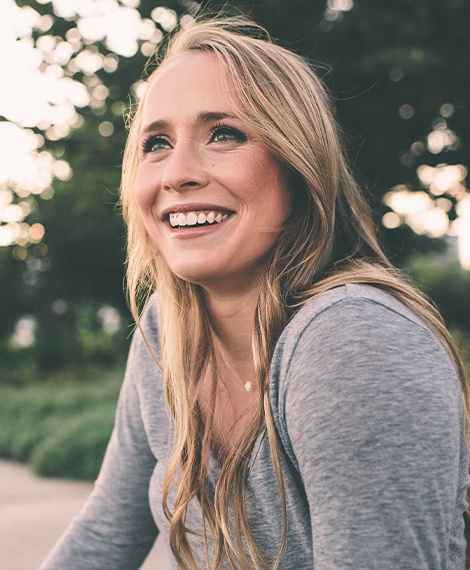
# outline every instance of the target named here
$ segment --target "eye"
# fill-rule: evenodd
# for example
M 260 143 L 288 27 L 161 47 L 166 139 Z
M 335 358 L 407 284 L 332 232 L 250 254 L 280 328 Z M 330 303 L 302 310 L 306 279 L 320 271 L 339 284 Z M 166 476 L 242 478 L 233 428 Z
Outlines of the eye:
M 169 141 L 165 138 L 159 135 L 151 135 L 142 141 L 142 150 L 144 154 L 157 151 L 164 150 L 171 148 Z
M 209 142 L 219 142 L 223 143 L 228 142 L 244 142 L 247 140 L 247 136 L 239 130 L 231 126 L 224 124 L 218 124 L 211 128 L 210 132 L 211 134 Z

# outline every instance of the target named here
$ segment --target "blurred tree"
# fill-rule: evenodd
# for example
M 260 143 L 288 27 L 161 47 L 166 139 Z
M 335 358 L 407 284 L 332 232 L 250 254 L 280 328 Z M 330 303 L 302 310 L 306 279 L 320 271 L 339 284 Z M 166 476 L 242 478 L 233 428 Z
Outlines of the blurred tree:
M 34 40 L 47 36 L 55 39 L 55 44 L 64 39 L 75 41 L 76 57 L 92 48 L 91 54 L 102 54 L 97 69 L 76 66 L 71 59 L 64 67 L 66 75 L 85 84 L 90 94 L 90 104 L 79 110 L 80 120 L 68 137 L 56 136 L 54 131 L 46 131 L 46 147 L 56 159 L 67 160 L 73 174 L 68 180 L 54 180 L 54 197 L 38 198 L 38 206 L 28 217 L 28 224 L 41 223 L 45 228 L 44 238 L 40 244 L 14 245 L 8 248 L 0 248 L 0 279 L 8 293 L 8 303 L 1 303 L 0 352 L 7 353 L 10 345 L 9 338 L 16 321 L 23 313 L 33 315 L 36 321 L 34 355 L 37 372 L 47 372 L 65 367 L 80 367 L 97 358 L 102 363 L 122 362 L 126 352 L 130 322 L 123 290 L 125 251 L 125 232 L 118 204 L 121 162 L 126 137 L 124 120 L 133 84 L 138 81 L 149 55 L 143 47 L 128 57 L 118 56 L 102 41 L 94 42 L 82 37 L 75 18 L 59 16 L 53 3 L 40 3 L 28 0 L 17 4 L 32 7 L 42 15 L 49 17 L 52 24 L 47 30 L 35 30 Z M 107 342 L 103 319 L 99 317 L 100 308 L 108 305 L 118 310 L 122 320 L 120 331 L 113 334 L 115 342 Z M 175 2 L 169 0 L 158 14 L 167 28 L 185 10 Z M 157 8 L 154 2 L 142 2 L 139 8 L 142 20 Z M 153 23 L 153 33 L 157 38 L 162 37 L 165 27 Z M 11 371 L 0 368 L 0 374 L 9 379 Z M 110 55 L 111 59 L 106 66 L 103 59 Z M 18 366 L 16 358 L 8 360 Z M 146 42 L 140 39 L 138 48 Z
M 398 184 L 421 187 L 416 168 L 423 164 L 434 166 L 443 163 L 469 165 L 470 107 L 467 100 L 470 86 L 470 69 L 467 60 L 470 49 L 470 4 L 465 0 L 450 0 L 444 4 L 430 0 L 311 0 L 259 0 L 254 4 L 234 0 L 223 8 L 232 13 L 246 12 L 266 27 L 283 45 L 320 63 L 318 70 L 333 93 L 351 161 L 378 216 L 388 211 L 382 200 L 385 193 Z M 77 110 L 82 118 L 69 137 L 50 137 L 45 144 L 55 157 L 67 160 L 73 171 L 71 180 L 54 183 L 55 194 L 50 200 L 39 200 L 39 207 L 29 218 L 30 223 L 39 222 L 46 228 L 42 246 L 0 248 L 0 279 L 8 286 L 8 301 L 0 310 L 0 341 L 9 335 L 17 318 L 26 311 L 36 316 L 42 344 L 43 366 L 68 361 L 81 362 L 84 357 L 80 342 L 80 325 L 90 306 L 94 315 L 104 303 L 116 307 L 128 322 L 122 287 L 125 240 L 122 221 L 116 204 L 125 135 L 123 113 L 153 45 L 183 15 L 200 6 L 192 0 L 167 0 L 164 8 L 149 0 L 120 3 L 137 8 L 144 24 L 135 54 L 116 54 L 105 37 L 98 40 L 87 39 L 75 18 L 61 15 L 51 2 L 18 1 L 51 18 L 51 29 L 34 31 L 36 40 L 45 34 L 75 42 L 74 62 L 81 52 L 103 55 L 100 65 L 93 71 L 81 69 L 75 62 L 63 65 L 67 75 L 86 84 L 91 97 L 89 105 Z M 411 252 L 442 248 L 442 241 L 415 235 L 408 226 L 383 230 L 384 247 L 402 264 Z M 449 137 L 439 146 L 430 140 L 436 131 Z M 208 0 L 203 6 L 216 12 L 221 3 Z M 455 199 L 451 198 L 450 218 L 454 217 Z M 99 322 L 86 317 L 92 330 Z M 58 329 L 64 342 L 57 342 Z M 13 250 L 15 260 L 5 253 Z
M 467 62 L 470 51 L 470 4 L 464 0 L 454 0 L 444 3 L 427 0 L 399 0 L 393 3 L 383 0 L 337 0 L 307 2 L 300 0 L 260 0 L 249 10 L 252 15 L 291 48 L 322 64 L 324 79 L 334 95 L 340 122 L 345 133 L 346 143 L 355 170 L 368 187 L 369 198 L 376 212 L 382 215 L 386 209 L 382 201 L 384 193 L 397 184 L 408 184 L 414 188 L 422 186 L 416 174 L 420 164 L 435 165 L 445 163 L 469 165 L 468 138 L 470 131 L 470 106 L 468 102 L 470 83 L 470 67 Z M 405 225 L 398 229 L 382 231 L 384 246 L 400 264 L 415 250 L 443 249 L 442 242 L 417 236 Z M 449 145 L 429 145 L 429 135 L 445 128 L 456 137 Z

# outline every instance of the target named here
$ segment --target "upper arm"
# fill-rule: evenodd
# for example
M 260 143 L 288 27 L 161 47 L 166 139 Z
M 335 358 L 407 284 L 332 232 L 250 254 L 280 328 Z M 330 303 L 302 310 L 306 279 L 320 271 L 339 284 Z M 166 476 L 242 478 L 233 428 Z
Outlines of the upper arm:
M 445 350 L 428 330 L 387 308 L 371 301 L 356 301 L 336 304 L 315 318 L 301 336 L 293 353 L 284 388 L 285 423 L 290 444 L 306 490 L 312 521 L 315 569 L 334 568 L 441 568 L 445 566 L 458 484 L 460 414 L 461 407 L 460 394 L 455 372 Z
M 150 448 L 141 412 L 141 404 L 136 382 L 142 354 L 136 335 L 129 357 L 126 374 L 119 398 L 114 429 L 106 453 L 101 470 L 93 491 L 85 506 L 63 536 L 42 567 L 48 570 L 71 568 L 78 570 L 127 570 L 140 567 L 157 536 L 157 530 L 150 509 L 148 496 L 149 482 L 156 464 L 156 459 Z

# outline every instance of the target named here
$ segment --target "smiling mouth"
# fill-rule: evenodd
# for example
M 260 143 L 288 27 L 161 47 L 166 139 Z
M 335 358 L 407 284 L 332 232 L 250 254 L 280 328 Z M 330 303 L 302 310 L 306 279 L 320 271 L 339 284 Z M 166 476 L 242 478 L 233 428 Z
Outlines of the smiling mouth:
M 170 224 L 173 228 L 180 229 L 186 227 L 196 227 L 209 226 L 214 224 L 218 224 L 228 219 L 231 213 L 227 212 L 214 211 L 210 210 L 211 211 L 194 211 L 169 213 L 168 219 Z

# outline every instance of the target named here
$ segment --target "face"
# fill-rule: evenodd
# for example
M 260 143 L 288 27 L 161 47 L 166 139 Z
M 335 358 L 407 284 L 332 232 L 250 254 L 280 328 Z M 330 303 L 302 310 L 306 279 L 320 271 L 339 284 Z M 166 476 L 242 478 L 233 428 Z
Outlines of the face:
M 239 110 L 228 104 L 220 87 L 223 70 L 215 55 L 207 53 L 195 53 L 185 55 L 164 66 L 149 86 L 144 105 L 138 167 L 135 191 L 147 233 L 173 272 L 181 278 L 208 288 L 238 289 L 255 283 L 266 266 L 266 260 L 279 236 L 279 229 L 289 216 L 292 208 L 292 196 L 287 184 L 287 171 L 256 137 L 252 129 L 240 116 Z

